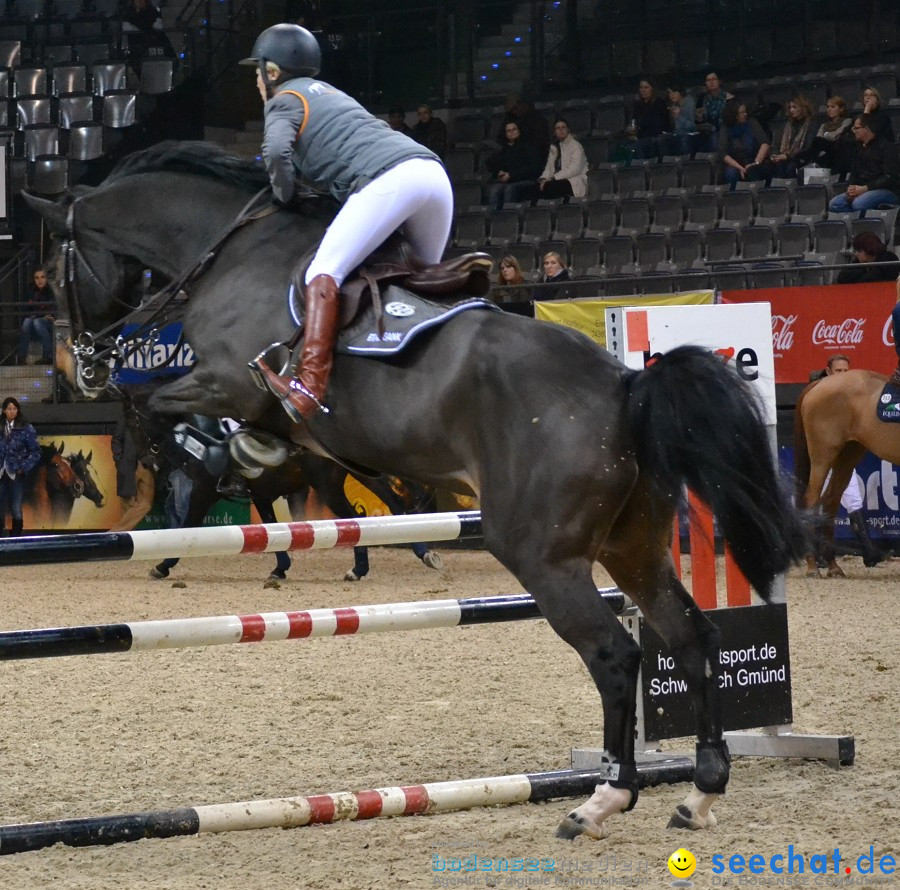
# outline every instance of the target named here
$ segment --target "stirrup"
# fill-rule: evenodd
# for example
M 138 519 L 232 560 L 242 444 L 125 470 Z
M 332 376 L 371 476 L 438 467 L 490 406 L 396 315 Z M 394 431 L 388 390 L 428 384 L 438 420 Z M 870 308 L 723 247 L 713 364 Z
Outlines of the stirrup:
M 284 358 L 281 364 L 281 370 L 277 372 L 280 376 L 290 375 L 291 352 L 286 342 L 273 342 L 247 364 L 255 384 L 264 392 L 272 392 L 259 365 L 260 361 L 264 361 L 271 368 L 277 367 L 279 363 L 269 361 L 269 354 L 280 350 L 284 350 L 283 354 Z

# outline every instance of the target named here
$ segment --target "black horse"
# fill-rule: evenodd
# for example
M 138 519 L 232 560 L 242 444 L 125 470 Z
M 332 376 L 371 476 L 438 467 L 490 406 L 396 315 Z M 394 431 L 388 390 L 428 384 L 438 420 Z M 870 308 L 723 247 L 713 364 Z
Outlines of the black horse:
M 670 552 L 673 518 L 685 483 L 710 505 L 739 566 L 762 596 L 769 598 L 775 576 L 804 554 L 804 529 L 776 468 L 756 400 L 731 369 L 703 348 L 683 347 L 672 351 L 641 372 L 630 371 L 586 337 L 562 327 L 495 311 L 465 311 L 415 341 L 399 355 L 383 360 L 338 354 L 325 400 L 331 412 L 318 414 L 306 428 L 292 427 L 277 401 L 254 386 L 246 362 L 271 342 L 286 339 L 294 328 L 285 301 L 286 284 L 297 258 L 316 243 L 335 208 L 319 200 L 293 212 L 284 210 L 242 227 L 222 243 L 215 259 L 191 285 L 184 330 L 198 358 L 189 375 L 160 387 L 150 402 L 156 411 L 244 417 L 262 429 L 380 472 L 447 486 L 480 499 L 485 547 L 531 592 L 552 628 L 581 656 L 602 698 L 609 779 L 560 825 L 561 836 L 605 836 L 607 816 L 629 809 L 637 801 L 634 738 L 639 649 L 596 593 L 591 566 L 598 559 L 665 640 L 688 680 L 696 713 L 698 741 L 694 788 L 672 818 L 673 826 L 700 828 L 715 824 L 709 808 L 726 787 L 730 768 L 718 701 L 719 637 L 679 582 Z M 173 279 L 195 267 L 265 181 L 264 175 L 206 145 L 161 145 L 126 160 L 101 186 L 54 201 L 28 199 L 62 240 L 69 259 L 64 294 L 76 331 L 99 331 L 118 320 L 134 271 L 148 266 Z

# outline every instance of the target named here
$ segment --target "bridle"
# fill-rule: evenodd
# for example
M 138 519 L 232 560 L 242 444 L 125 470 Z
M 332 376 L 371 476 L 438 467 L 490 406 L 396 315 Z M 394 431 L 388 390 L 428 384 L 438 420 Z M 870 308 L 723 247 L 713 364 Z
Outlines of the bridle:
M 266 217 L 279 209 L 269 198 L 270 190 L 268 186 L 255 194 L 210 245 L 188 269 L 136 307 L 110 292 L 79 245 L 76 236 L 76 210 L 82 198 L 75 198 L 69 205 L 66 220 L 66 232 L 61 248 L 63 260 L 62 280 L 57 283 L 64 292 L 69 315 L 73 325 L 72 351 L 78 385 L 85 392 L 99 393 L 108 385 L 108 374 L 99 384 L 95 381 L 97 368 L 116 362 L 126 362 L 130 356 L 143 349 L 151 349 L 159 342 L 161 329 L 173 314 L 175 298 L 211 266 L 223 244 L 239 229 L 249 222 Z M 121 318 L 96 333 L 86 330 L 77 273 L 79 266 L 84 269 L 93 285 L 126 310 Z M 136 320 L 136 328 L 125 337 L 120 332 L 124 325 Z M 158 367 L 163 367 L 176 359 L 174 350 Z M 264 197 L 265 205 L 258 206 Z

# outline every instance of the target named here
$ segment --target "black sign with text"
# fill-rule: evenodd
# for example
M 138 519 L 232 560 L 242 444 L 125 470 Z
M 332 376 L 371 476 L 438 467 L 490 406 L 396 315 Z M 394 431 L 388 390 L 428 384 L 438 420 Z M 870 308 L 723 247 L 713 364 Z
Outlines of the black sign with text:
M 724 730 L 730 731 L 792 722 L 791 685 L 786 604 L 725 608 L 706 612 L 721 631 L 719 686 L 722 703 Z M 642 653 L 641 684 L 646 741 L 696 735 L 692 700 L 683 674 L 677 667 L 659 636 L 641 618 L 640 634 Z

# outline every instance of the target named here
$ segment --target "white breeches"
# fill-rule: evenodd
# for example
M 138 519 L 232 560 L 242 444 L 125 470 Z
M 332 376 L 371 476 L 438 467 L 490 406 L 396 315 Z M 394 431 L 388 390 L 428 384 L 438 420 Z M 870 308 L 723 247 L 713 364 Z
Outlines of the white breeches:
M 848 484 L 841 498 L 840 502 L 848 514 L 854 512 L 863 508 L 862 482 L 855 469 L 854 469 Z M 831 478 L 830 470 L 823 486 L 823 492 L 825 491 Z
M 422 158 L 412 158 L 388 170 L 357 192 L 350 196 L 328 228 L 305 276 L 306 284 L 320 274 L 330 275 L 340 286 L 351 271 L 400 227 L 413 250 L 428 264 L 440 261 L 450 233 L 453 210 L 453 193 L 447 174 L 439 162 Z

